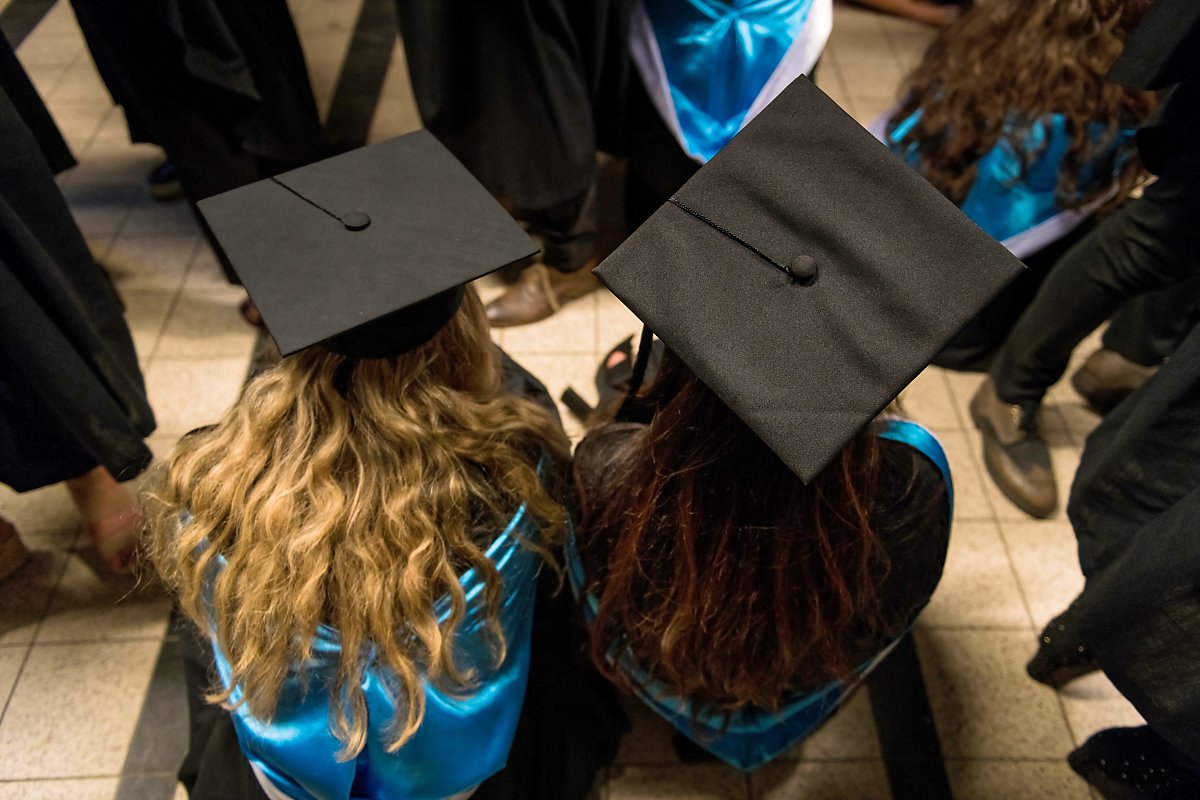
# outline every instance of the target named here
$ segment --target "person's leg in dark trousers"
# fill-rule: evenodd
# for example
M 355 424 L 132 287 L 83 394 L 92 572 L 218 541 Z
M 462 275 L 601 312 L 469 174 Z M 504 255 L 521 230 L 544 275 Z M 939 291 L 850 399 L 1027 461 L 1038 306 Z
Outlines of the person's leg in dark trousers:
M 1103 347 L 1114 351 L 1136 364 L 1148 367 L 1159 366 L 1172 355 L 1200 317 L 1200 278 L 1175 287 L 1136 297 L 1126 304 L 1112 319 L 1102 338 Z
M 1102 412 L 1109 411 L 1152 376 L 1163 362 L 1173 354 L 1186 334 L 1200 318 L 1200 279 L 1194 279 L 1177 286 L 1133 298 L 1112 318 L 1102 338 L 1102 346 L 1088 356 L 1084 363 L 1071 377 L 1072 385 L 1093 407 Z
M 1098 225 L 1095 231 L 1067 254 L 1045 282 L 1037 298 L 1022 317 L 989 370 L 1000 399 L 1025 408 L 1038 406 L 1047 390 L 1063 375 L 1074 347 L 1112 315 L 1129 299 L 1200 275 L 1200 155 L 1175 158 L 1158 181 L 1147 188 L 1142 198 L 1132 201 Z
M 562 305 L 584 296 L 598 288 L 600 284 L 590 271 L 598 263 L 596 242 L 597 237 L 596 187 L 595 183 L 582 193 L 547 208 L 532 210 L 516 208 L 513 215 L 527 224 L 529 232 L 542 240 L 544 247 L 541 261 L 525 268 L 516 283 L 501 296 L 485 305 L 488 318 L 492 327 L 509 327 L 532 323 L 552 316 Z
M 1148 187 L 1143 197 L 1131 202 L 1098 225 L 1094 232 L 1069 251 L 1055 268 L 992 362 L 990 377 L 971 401 L 972 418 L 983 435 L 985 465 L 1000 489 L 1026 512 L 1039 517 L 1050 515 L 1057 505 L 1057 490 L 1046 445 L 1036 430 L 1036 413 L 1048 388 L 1064 374 L 1073 348 L 1131 298 L 1200 276 L 1200 154 L 1185 154 L 1166 160 L 1159 180 Z
M 1088 220 L 1071 232 L 1023 259 L 1026 269 L 1020 273 L 967 323 L 932 361 L 933 365 L 957 371 L 986 372 L 997 351 L 1001 348 L 1020 317 L 1033 301 L 1047 276 L 1064 254 L 1094 228 L 1094 220 Z
M 650 99 L 640 78 L 635 74 L 629 86 L 627 116 L 629 128 L 629 137 L 624 198 L 626 225 L 633 232 L 696 173 L 701 165 L 684 151 Z

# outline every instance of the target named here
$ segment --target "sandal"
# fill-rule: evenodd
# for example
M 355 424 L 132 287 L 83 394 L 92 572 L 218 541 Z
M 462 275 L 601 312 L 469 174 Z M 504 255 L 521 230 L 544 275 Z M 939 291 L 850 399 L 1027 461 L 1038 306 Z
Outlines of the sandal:
M 0 583 L 20 568 L 31 554 L 21 541 L 14 526 L 6 520 L 0 518 Z
M 598 366 L 595 377 L 595 381 L 599 395 L 604 396 L 616 390 L 623 390 L 627 385 L 632 374 L 634 365 L 633 354 L 632 336 L 627 337 L 608 352 Z M 617 353 L 624 355 L 623 359 L 610 366 L 610 362 Z

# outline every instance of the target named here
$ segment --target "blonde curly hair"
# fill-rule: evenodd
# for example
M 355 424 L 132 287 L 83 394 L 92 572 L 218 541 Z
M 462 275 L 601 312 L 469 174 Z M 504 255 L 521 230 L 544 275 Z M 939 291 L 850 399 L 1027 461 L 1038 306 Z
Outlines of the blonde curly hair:
M 149 519 L 145 551 L 156 570 L 177 594 L 185 614 L 217 640 L 252 716 L 270 719 L 286 677 L 309 659 L 319 624 L 336 629 L 342 647 L 331 693 L 332 729 L 344 746 L 341 758 L 353 757 L 366 745 L 366 705 L 361 683 L 366 667 L 362 654 L 372 646 L 377 662 L 393 674 L 398 711 L 390 731 L 389 749 L 398 749 L 418 730 L 424 715 L 424 680 L 458 693 L 470 693 L 476 675 L 456 659 L 453 638 L 468 609 L 459 574 L 472 567 L 484 579 L 483 618 L 497 667 L 504 659 L 506 642 L 497 617 L 503 594 L 500 576 L 484 550 L 522 503 L 540 530 L 539 541 L 522 543 L 546 555 L 565 524 L 565 510 L 537 473 L 539 458 L 566 459 L 570 447 L 556 420 L 536 403 L 501 392 L 497 355 L 478 296 L 468 287 L 461 310 L 426 345 L 390 359 L 348 359 L 317 346 L 290 357 L 249 383 L 240 399 L 217 425 L 179 441 L 145 497 Z M 211 618 L 206 594 L 218 555 L 227 562 L 211 589 Z M 439 597 L 450 598 L 451 613 L 440 624 L 434 606 Z M 230 704 L 232 688 L 214 690 L 209 701 Z M 192 519 L 181 527 L 180 515 L 185 509 Z

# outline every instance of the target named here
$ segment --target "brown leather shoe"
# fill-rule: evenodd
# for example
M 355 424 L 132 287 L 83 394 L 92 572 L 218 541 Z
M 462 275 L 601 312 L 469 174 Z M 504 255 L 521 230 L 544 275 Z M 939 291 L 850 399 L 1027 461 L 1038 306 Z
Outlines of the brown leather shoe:
M 1157 372 L 1157 367 L 1147 367 L 1131 361 L 1113 350 L 1102 348 L 1092 353 L 1078 370 L 1071 376 L 1071 382 L 1076 391 L 1096 409 L 1107 413 Z
M 1020 406 L 1004 402 L 996 393 L 992 380 L 988 377 L 970 401 L 970 412 L 975 425 L 982 434 L 984 461 L 989 473 L 1000 490 L 1022 510 L 1036 518 L 1045 518 L 1055 511 L 1058 502 L 1056 480 L 1052 469 L 1049 450 L 1036 425 L 1036 408 L 1023 410 Z
M 527 268 L 516 283 L 508 288 L 501 296 L 487 304 L 486 313 L 491 325 L 496 328 L 511 327 L 536 322 L 552 316 L 562 305 L 586 295 L 600 287 L 600 282 L 590 271 L 596 264 L 590 263 L 571 273 L 564 273 L 541 264 L 535 264 Z

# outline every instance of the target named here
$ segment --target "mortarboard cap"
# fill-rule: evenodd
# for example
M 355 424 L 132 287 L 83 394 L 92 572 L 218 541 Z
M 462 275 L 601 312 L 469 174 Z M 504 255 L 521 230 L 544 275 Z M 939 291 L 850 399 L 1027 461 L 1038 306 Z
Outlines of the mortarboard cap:
M 536 246 L 499 204 L 430 133 L 419 131 L 328 159 L 200 201 L 197 205 L 261 314 L 284 356 L 318 343 L 343 354 L 360 357 L 384 357 L 410 350 L 431 338 L 459 308 L 463 284 L 538 252 Z
M 975 312 L 1022 269 L 1022 265 L 908 166 L 896 158 L 804 77 L 794 82 L 595 270 L 598 277 L 648 326 L 805 482 L 809 481 L 919 373 Z

